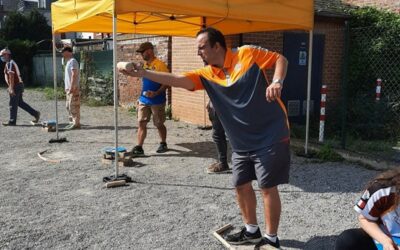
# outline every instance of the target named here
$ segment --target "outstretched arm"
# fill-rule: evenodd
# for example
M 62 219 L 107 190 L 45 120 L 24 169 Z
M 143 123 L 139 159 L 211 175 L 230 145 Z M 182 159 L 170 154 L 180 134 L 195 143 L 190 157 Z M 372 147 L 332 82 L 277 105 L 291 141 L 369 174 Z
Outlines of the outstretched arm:
M 135 65 L 135 70 L 129 71 L 123 69 L 119 71 L 125 75 L 126 75 L 134 77 L 144 77 L 149 79 L 160 84 L 169 86 L 183 88 L 189 90 L 194 90 L 195 85 L 194 84 L 190 79 L 184 76 L 181 76 L 170 73 L 153 71 L 150 71 L 143 69 L 141 65 Z

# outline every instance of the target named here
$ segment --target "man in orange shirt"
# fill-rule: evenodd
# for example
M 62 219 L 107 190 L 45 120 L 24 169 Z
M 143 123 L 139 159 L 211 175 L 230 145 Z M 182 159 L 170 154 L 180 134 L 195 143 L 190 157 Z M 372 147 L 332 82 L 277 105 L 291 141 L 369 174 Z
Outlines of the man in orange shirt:
M 236 245 L 251 243 L 256 243 L 256 249 L 267 245 L 277 248 L 281 247 L 277 235 L 281 211 L 281 204 L 277 185 L 288 183 L 290 164 L 289 137 L 289 127 L 285 108 L 280 98 L 282 88 L 287 68 L 287 61 L 285 57 L 277 53 L 255 46 L 243 46 L 235 50 L 227 49 L 224 37 L 220 31 L 209 27 L 200 31 L 197 35 L 196 41 L 199 55 L 208 66 L 188 73 L 182 76 L 145 70 L 139 64 L 134 71 L 129 72 L 122 70 L 122 73 L 132 76 L 148 78 L 161 84 L 193 90 L 205 89 L 228 136 L 232 149 L 232 162 L 233 184 L 235 188 L 238 202 L 245 225 L 239 233 L 227 236 L 225 240 Z M 263 237 L 257 223 L 256 212 L 256 196 L 252 186 L 253 179 L 258 181 L 264 203 L 265 233 Z M 275 67 L 272 83 L 268 85 L 265 72 L 269 68 Z

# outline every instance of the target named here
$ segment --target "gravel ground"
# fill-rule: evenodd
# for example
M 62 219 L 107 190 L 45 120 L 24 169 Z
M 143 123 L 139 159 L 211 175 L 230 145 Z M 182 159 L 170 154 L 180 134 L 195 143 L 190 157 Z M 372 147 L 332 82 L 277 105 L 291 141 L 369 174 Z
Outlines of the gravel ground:
M 124 187 L 109 189 L 103 188 L 102 177 L 113 174 L 113 167 L 101 164 L 101 149 L 114 144 L 113 107 L 92 107 L 82 106 L 81 111 L 83 129 L 59 133 L 70 143 L 49 144 L 48 140 L 55 137 L 55 133 L 48 133 L 28 124 L 31 118 L 26 112 L 19 110 L 18 127 L 0 127 L 1 174 L 0 179 L 0 249 L 225 249 L 212 235 L 212 231 L 226 224 L 242 225 L 229 174 L 209 175 L 205 174 L 205 167 L 214 161 L 214 147 L 211 140 L 211 131 L 205 131 L 181 122 L 167 121 L 169 152 L 165 154 L 155 154 L 158 143 L 157 132 L 151 124 L 144 147 L 147 157 L 134 159 L 136 166 L 121 168 L 121 172 L 129 175 L 135 182 Z M 352 208 L 363 187 L 377 172 L 349 163 L 324 163 L 312 162 L 293 156 L 290 184 L 280 186 L 283 209 L 279 231 L 282 249 L 333 249 L 335 238 L 342 230 L 357 226 L 356 215 Z M 135 143 L 136 119 L 126 111 L 119 110 L 119 144 L 130 149 Z M 27 89 L 24 99 L 35 108 L 41 110 L 43 120 L 54 119 L 54 101 L 45 101 L 42 93 Z M 3 122 L 8 118 L 8 96 L 4 87 L 0 92 L 0 117 Z M 48 163 L 39 158 L 36 153 L 47 149 L 46 157 L 60 159 L 61 163 Z M 64 101 L 59 101 L 60 124 L 67 122 Z M 258 218 L 262 219 L 260 198 L 258 199 Z

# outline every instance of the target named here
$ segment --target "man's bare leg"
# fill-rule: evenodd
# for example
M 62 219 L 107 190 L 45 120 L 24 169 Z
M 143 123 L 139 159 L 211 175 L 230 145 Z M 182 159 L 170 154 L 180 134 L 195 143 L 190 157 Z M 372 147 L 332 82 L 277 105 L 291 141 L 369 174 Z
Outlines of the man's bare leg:
M 242 214 L 242 216 L 244 223 L 249 224 L 256 225 L 257 223 L 256 212 L 256 196 L 252 186 L 252 182 L 251 181 L 249 182 L 236 187 L 237 200 Z
M 265 221 L 266 233 L 270 235 L 276 235 L 278 230 L 280 218 L 281 210 L 281 203 L 279 193 L 277 186 L 270 188 L 263 188 L 261 191 L 263 199 L 264 205 L 264 211 Z

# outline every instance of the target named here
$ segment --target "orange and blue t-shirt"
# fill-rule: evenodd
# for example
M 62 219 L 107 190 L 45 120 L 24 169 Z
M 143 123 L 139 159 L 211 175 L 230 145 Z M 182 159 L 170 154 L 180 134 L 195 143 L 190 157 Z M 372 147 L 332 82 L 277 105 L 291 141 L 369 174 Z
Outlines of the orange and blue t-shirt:
M 235 50 L 227 49 L 223 69 L 209 65 L 202 68 L 185 74 L 195 85 L 194 90 L 205 89 L 214 107 L 229 138 L 233 151 L 238 152 L 249 152 L 261 149 L 279 142 L 288 140 L 289 136 L 289 129 L 285 107 L 280 99 L 273 102 L 267 102 L 266 97 L 267 80 L 265 70 L 274 66 L 280 54 L 259 47 L 246 45 Z
M 157 91 L 161 86 L 162 85 L 158 83 L 151 80 L 147 78 L 143 77 L 142 80 L 142 85 L 143 83 L 141 94 L 139 98 L 139 102 L 145 105 L 157 105 L 162 104 L 166 102 L 166 95 L 165 91 L 164 91 L 156 96 L 150 98 L 144 95 L 144 92 L 149 91 Z M 156 58 L 149 64 L 146 62 L 143 67 L 144 69 L 162 72 L 169 72 L 168 68 L 167 67 L 164 62 L 163 62 L 157 58 Z

